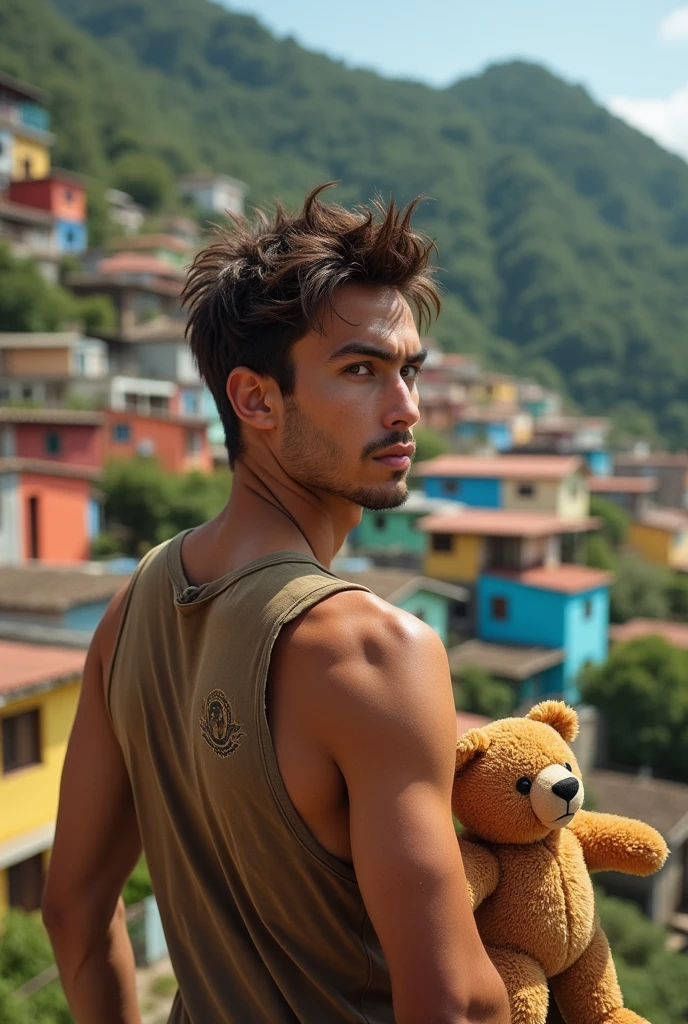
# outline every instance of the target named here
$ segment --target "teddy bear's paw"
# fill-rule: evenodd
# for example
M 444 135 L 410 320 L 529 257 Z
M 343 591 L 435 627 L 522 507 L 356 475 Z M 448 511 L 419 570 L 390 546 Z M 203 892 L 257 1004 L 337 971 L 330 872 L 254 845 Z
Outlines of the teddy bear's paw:
M 651 1024 L 646 1019 L 641 1017 L 631 1010 L 627 1008 L 619 1008 L 613 1010 L 609 1015 L 605 1016 L 601 1024 Z

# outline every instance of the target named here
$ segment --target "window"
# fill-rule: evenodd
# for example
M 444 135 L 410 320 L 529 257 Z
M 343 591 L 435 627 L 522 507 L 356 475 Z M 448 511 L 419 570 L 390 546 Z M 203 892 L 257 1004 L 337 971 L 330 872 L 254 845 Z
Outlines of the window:
M 69 187 L 64 190 L 64 198 L 65 202 L 72 202 L 74 197 L 73 192 Z
M 131 426 L 127 423 L 117 423 L 113 425 L 112 432 L 112 438 L 115 443 L 128 443 L 131 438 Z
M 451 552 L 453 539 L 451 534 L 431 534 L 431 547 L 434 552 Z
M 503 621 L 508 618 L 508 602 L 506 598 L 502 596 L 496 596 L 491 598 L 490 602 L 491 614 L 493 619 Z
M 39 713 L 38 708 L 30 711 L 9 716 L 2 718 L 2 744 L 3 772 L 8 773 L 27 766 L 40 763 L 40 732 Z
M 374 521 L 375 529 L 381 531 L 385 529 L 386 521 L 386 517 L 382 515 L 375 515 Z
M 441 482 L 441 488 L 444 494 L 449 494 L 453 495 L 458 493 L 459 489 L 459 485 L 457 480 L 446 479 Z
M 534 497 L 536 493 L 536 488 L 534 484 L 530 483 L 522 483 L 518 485 L 517 492 L 520 497 Z
M 30 386 L 26 386 L 22 388 L 22 400 L 33 400 L 33 390 Z
M 61 436 L 59 432 L 55 431 L 48 431 L 45 436 L 45 451 L 47 455 L 59 455 L 61 452 Z
M 28 913 L 40 909 L 43 884 L 43 871 L 42 856 L 40 853 L 9 867 L 8 871 L 9 903 L 10 907 L 23 910 Z
M 75 237 L 73 229 L 69 228 L 66 233 L 66 244 L 71 245 L 74 243 Z
M 591 618 L 592 614 L 593 604 L 591 599 L 586 599 L 584 603 L 584 617 L 587 619 Z
M 193 429 L 194 430 L 187 430 L 186 439 L 186 448 L 187 454 L 196 454 L 201 451 L 202 441 L 201 431 Z

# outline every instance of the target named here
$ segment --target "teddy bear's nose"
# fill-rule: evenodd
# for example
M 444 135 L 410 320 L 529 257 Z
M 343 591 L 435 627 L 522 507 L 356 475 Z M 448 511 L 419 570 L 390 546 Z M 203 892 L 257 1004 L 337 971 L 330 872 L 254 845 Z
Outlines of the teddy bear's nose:
M 577 793 L 579 789 L 579 781 L 574 777 L 570 777 L 557 782 L 552 787 L 552 792 L 559 797 L 569 802 Z

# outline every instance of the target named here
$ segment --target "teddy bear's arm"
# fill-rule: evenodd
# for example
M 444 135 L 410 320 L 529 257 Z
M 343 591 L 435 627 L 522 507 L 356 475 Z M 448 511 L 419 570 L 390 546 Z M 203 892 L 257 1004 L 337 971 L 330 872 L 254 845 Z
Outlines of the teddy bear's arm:
M 644 822 L 629 818 L 610 814 L 581 810 L 576 815 L 568 827 L 577 837 L 581 845 L 589 871 L 613 870 L 640 876 L 652 874 L 662 866 L 669 852 L 665 841 L 656 830 Z
M 484 900 L 493 893 L 498 884 L 500 875 L 499 862 L 496 856 L 480 843 L 474 842 L 464 834 L 459 839 L 459 844 L 462 856 L 472 910 L 475 911 Z

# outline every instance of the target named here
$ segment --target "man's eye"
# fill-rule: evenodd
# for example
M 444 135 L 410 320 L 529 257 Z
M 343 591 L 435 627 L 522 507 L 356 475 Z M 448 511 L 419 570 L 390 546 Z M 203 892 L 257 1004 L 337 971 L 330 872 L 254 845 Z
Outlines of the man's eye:
M 408 365 L 403 367 L 401 372 L 403 376 L 407 377 L 413 380 L 417 380 L 423 372 L 421 368 L 417 366 Z
M 347 373 L 353 376 L 364 376 L 370 373 L 369 367 L 363 363 L 356 364 L 352 364 L 345 369 Z M 362 372 L 359 371 L 366 371 Z

